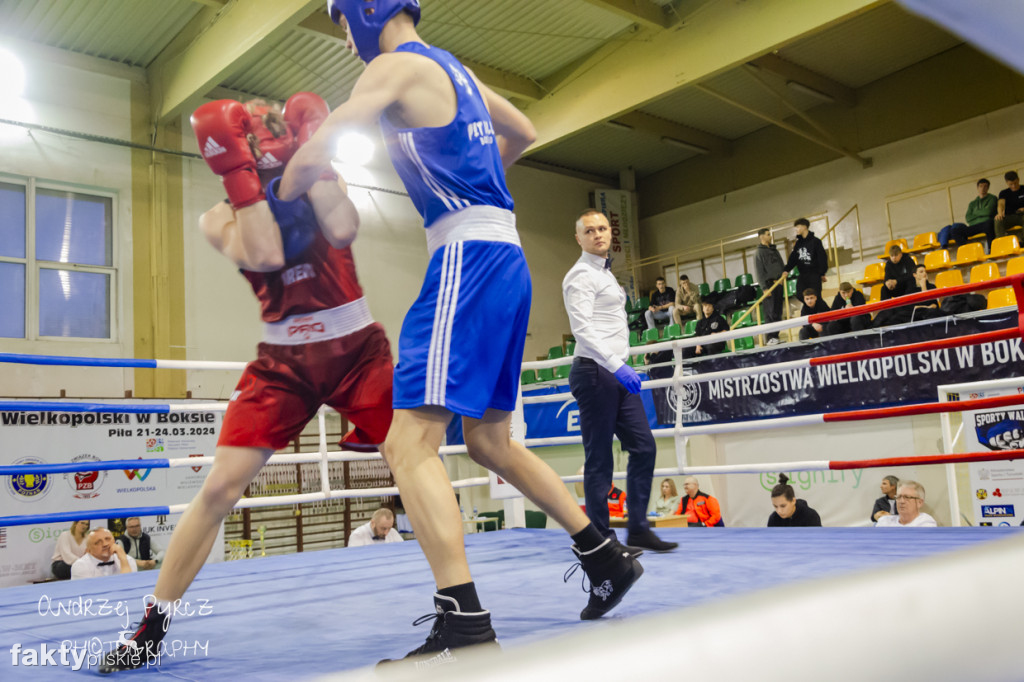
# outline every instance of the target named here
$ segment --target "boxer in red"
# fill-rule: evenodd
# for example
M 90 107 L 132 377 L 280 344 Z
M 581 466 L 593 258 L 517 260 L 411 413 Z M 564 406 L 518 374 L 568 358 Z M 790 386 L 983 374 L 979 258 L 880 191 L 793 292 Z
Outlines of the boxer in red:
M 311 93 L 298 93 L 289 99 L 282 112 L 258 100 L 245 105 L 231 100 L 213 101 L 198 108 L 191 119 L 202 154 L 213 172 L 221 176 L 229 198 L 200 216 L 200 226 L 209 243 L 239 268 L 259 299 L 265 328 L 257 359 L 247 366 L 231 398 L 220 433 L 214 465 L 203 486 L 182 517 L 173 533 L 153 594 L 155 598 L 129 642 L 108 653 L 100 667 L 101 674 L 136 668 L 159 660 L 160 644 L 169 624 L 174 601 L 181 598 L 208 556 L 222 522 L 272 453 L 297 436 L 323 403 L 337 410 L 355 426 L 342 440 L 343 449 L 375 450 L 386 438 L 392 415 L 392 356 L 383 328 L 373 321 L 359 285 L 350 248 L 358 229 L 358 216 L 343 184 L 332 172 L 326 173 L 300 201 L 279 202 L 274 192 L 288 159 L 330 113 L 324 100 Z

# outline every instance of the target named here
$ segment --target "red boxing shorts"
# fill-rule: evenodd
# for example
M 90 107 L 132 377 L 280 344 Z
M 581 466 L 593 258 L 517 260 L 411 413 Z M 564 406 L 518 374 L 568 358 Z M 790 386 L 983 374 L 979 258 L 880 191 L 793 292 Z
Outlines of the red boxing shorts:
M 257 360 L 248 364 L 232 396 L 221 428 L 218 445 L 279 450 L 295 438 L 315 415 L 321 404 L 326 404 L 341 413 L 354 427 L 340 442 L 343 449 L 372 451 L 385 440 L 392 418 L 392 393 L 393 367 L 389 343 L 381 324 L 374 323 L 351 334 L 330 340 L 298 345 L 275 345 L 259 343 Z

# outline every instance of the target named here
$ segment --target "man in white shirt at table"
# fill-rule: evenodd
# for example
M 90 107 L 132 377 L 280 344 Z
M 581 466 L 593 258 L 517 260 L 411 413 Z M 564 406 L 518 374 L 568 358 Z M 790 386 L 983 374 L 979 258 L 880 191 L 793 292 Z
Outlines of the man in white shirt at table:
M 897 491 L 896 500 L 896 514 L 879 517 L 875 527 L 934 527 L 938 525 L 935 519 L 928 514 L 921 511 L 925 500 L 925 490 L 922 484 L 913 481 L 900 481 Z
M 584 253 L 563 279 L 563 299 L 576 345 L 569 380 L 570 388 L 579 408 L 581 433 L 585 453 L 584 488 L 587 515 L 598 531 L 607 537 L 613 536 L 609 523 L 608 493 L 612 483 L 613 467 L 612 438 L 618 436 L 623 449 L 629 452 L 626 489 L 627 547 L 663 552 L 675 549 L 678 544 L 663 541 L 651 530 L 646 515 L 651 492 L 656 453 L 656 446 L 640 395 L 641 383 L 639 376 L 625 361 L 629 353 L 628 326 L 625 310 L 625 293 L 611 272 L 608 255 L 612 234 L 607 217 L 599 211 L 591 209 L 582 213 L 576 222 L 576 239 Z
M 402 542 L 403 538 L 394 528 L 394 514 L 389 508 L 379 508 L 372 516 L 370 521 L 354 530 L 350 536 L 346 547 L 354 547 L 397 542 Z
M 91 531 L 87 537 L 87 549 L 85 554 L 74 562 L 71 567 L 71 580 L 135 572 L 138 570 L 135 560 L 126 554 L 123 547 L 115 541 L 110 531 L 104 528 L 98 528 Z

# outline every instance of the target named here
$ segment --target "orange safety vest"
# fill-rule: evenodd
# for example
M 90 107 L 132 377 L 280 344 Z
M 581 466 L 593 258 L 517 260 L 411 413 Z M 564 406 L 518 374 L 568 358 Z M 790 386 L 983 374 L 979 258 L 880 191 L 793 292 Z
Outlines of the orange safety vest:
M 683 496 L 676 511 L 676 515 L 686 515 L 690 523 L 699 523 L 704 526 L 714 526 L 722 520 L 720 506 L 717 499 L 698 490 L 697 494 L 691 499 L 687 494 Z
M 625 500 L 626 502 L 626 493 L 612 484 L 607 496 L 610 517 L 623 517 L 626 513 Z

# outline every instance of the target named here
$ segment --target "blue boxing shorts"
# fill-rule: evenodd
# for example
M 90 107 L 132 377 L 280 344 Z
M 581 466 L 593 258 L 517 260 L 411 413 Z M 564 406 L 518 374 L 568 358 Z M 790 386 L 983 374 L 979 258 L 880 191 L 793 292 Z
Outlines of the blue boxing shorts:
M 481 419 L 488 408 L 511 412 L 515 406 L 532 295 L 531 279 L 510 211 L 476 205 L 441 218 L 428 229 L 428 245 L 432 254 L 421 292 L 404 320 L 399 341 L 398 363 L 394 373 L 393 408 L 410 409 L 428 405 L 441 406 L 459 415 Z

